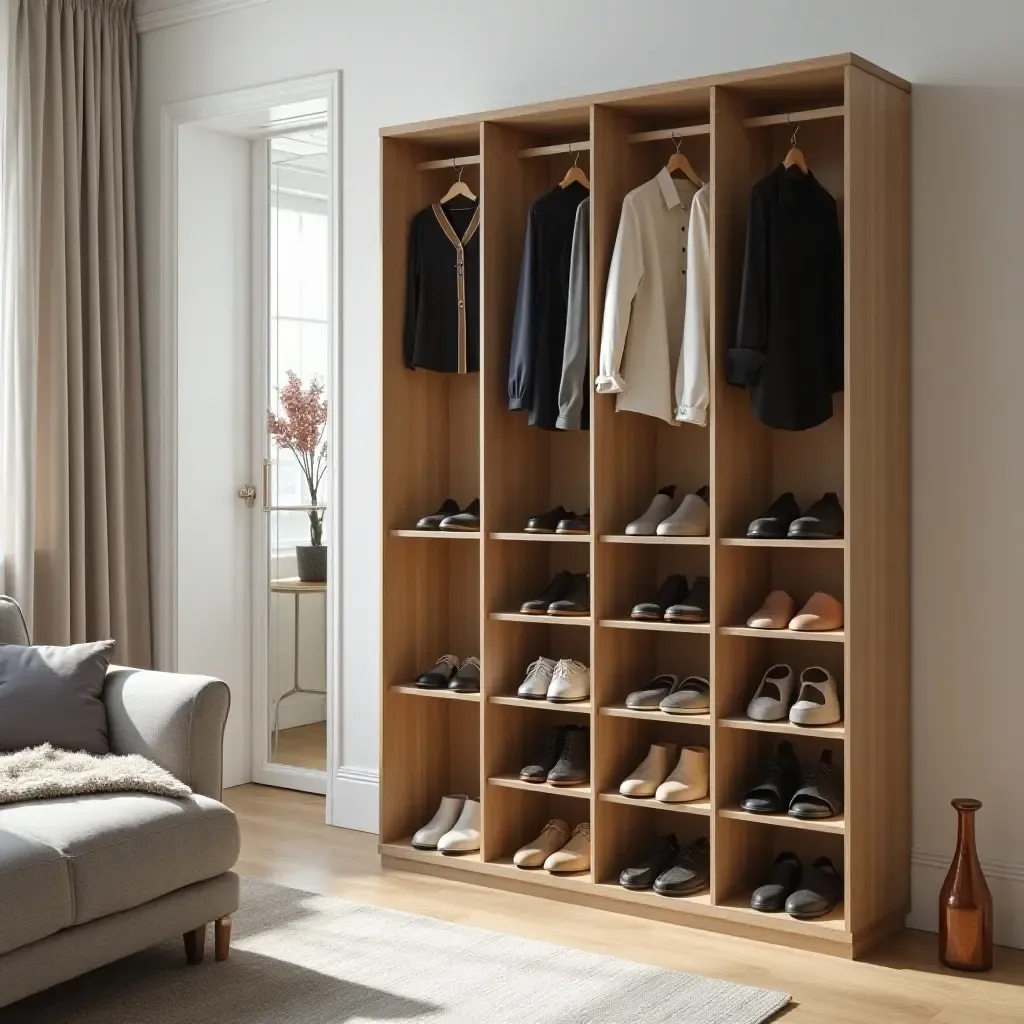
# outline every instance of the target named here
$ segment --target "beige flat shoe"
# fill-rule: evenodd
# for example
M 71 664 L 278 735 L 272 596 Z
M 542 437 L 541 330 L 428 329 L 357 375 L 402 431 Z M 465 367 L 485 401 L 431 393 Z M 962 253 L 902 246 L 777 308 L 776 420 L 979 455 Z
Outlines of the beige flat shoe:
M 569 841 L 564 847 L 548 856 L 543 865 L 548 872 L 555 873 L 576 873 L 589 871 L 591 866 L 590 843 L 590 828 L 589 823 L 580 823 L 575 828 Z
M 815 592 L 799 612 L 789 623 L 789 629 L 797 631 L 826 631 L 843 629 L 843 608 L 841 602 L 825 592 Z
M 562 819 L 551 819 L 535 839 L 521 847 L 514 855 L 513 862 L 516 866 L 525 869 L 540 868 L 551 855 L 565 846 L 571 837 L 570 826 Z
M 796 610 L 796 604 L 793 598 L 786 592 L 782 590 L 772 590 L 765 599 L 761 607 L 747 619 L 747 626 L 756 629 L 777 630 L 786 629 Z
M 682 747 L 678 763 L 672 772 L 658 788 L 655 796 L 658 801 L 666 803 L 682 803 L 706 799 L 709 790 L 710 753 L 708 747 Z
M 671 772 L 679 757 L 679 749 L 674 743 L 653 743 L 644 761 L 620 784 L 619 791 L 622 796 L 638 798 L 648 798 L 654 796 L 658 787 Z

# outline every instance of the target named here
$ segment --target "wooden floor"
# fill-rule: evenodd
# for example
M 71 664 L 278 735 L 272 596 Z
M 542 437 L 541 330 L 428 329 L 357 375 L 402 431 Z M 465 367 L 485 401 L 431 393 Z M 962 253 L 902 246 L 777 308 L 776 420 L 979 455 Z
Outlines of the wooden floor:
M 789 1024 L 1022 1024 L 1024 1020 L 1024 952 L 997 948 L 996 969 L 988 975 L 967 976 L 939 968 L 935 958 L 936 936 L 908 930 L 883 945 L 866 961 L 854 962 L 566 904 L 427 876 L 380 869 L 375 836 L 324 826 L 324 799 L 316 796 L 250 785 L 227 790 L 226 801 L 240 817 L 243 834 L 239 873 L 293 887 L 736 982 L 789 991 L 795 1003 L 779 1018 Z
M 326 722 L 322 721 L 306 725 L 280 730 L 278 736 L 278 743 L 273 762 L 280 764 L 322 771 L 326 771 Z

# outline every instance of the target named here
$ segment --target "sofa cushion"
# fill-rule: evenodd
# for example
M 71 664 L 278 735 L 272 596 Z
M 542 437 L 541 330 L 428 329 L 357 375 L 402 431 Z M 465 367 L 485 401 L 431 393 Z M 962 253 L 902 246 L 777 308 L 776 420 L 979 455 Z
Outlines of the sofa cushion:
M 58 851 L 38 839 L 0 828 L 0 955 L 48 936 L 72 924 L 74 909 L 67 863 Z
M 115 646 L 113 639 L 100 642 L 63 647 L 0 645 L 0 751 L 13 751 L 46 743 L 68 750 L 102 754 L 109 753 L 106 712 L 101 697 L 105 677 Z
M 235 866 L 239 850 L 239 831 L 233 811 L 216 801 L 196 794 L 183 800 L 132 793 L 92 795 L 22 803 L 0 807 L 0 832 L 7 830 L 39 841 L 60 852 L 69 861 L 74 910 L 74 925 L 138 906 L 189 884 L 217 876 Z

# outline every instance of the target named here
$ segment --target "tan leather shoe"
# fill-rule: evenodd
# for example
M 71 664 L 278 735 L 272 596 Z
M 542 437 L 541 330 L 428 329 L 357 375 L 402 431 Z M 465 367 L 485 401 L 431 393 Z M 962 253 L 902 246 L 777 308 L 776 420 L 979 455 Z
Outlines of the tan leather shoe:
M 707 747 L 687 746 L 682 748 L 679 760 L 673 771 L 657 788 L 656 798 L 659 802 L 672 803 L 692 802 L 705 799 L 709 792 L 710 753 Z
M 576 873 L 589 871 L 591 866 L 590 843 L 590 824 L 585 822 L 576 826 L 569 841 L 564 847 L 548 856 L 543 865 L 548 872 L 555 873 Z
M 564 847 L 571 838 L 570 826 L 562 819 L 551 819 L 535 839 L 521 847 L 514 855 L 513 862 L 517 867 L 528 869 L 542 867 L 549 856 Z
M 789 623 L 789 629 L 799 631 L 820 631 L 837 630 L 843 628 L 843 608 L 841 602 L 825 592 L 815 592 L 799 612 Z
M 796 610 L 796 604 L 793 598 L 786 592 L 782 590 L 773 590 L 765 599 L 761 607 L 747 619 L 747 627 L 758 629 L 786 629 Z
M 653 743 L 644 761 L 620 784 L 619 793 L 629 797 L 643 798 L 654 797 L 658 787 L 670 773 L 675 765 L 679 755 L 679 748 L 674 743 Z

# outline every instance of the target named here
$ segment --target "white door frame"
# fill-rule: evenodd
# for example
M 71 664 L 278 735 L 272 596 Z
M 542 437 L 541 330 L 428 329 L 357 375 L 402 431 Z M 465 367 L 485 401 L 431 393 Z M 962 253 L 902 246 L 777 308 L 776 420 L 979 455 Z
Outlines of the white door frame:
M 328 326 L 330 361 L 328 393 L 331 397 L 327 431 L 333 462 L 324 533 L 328 547 L 327 630 L 327 780 L 337 776 L 341 712 L 342 661 L 341 656 L 341 525 L 341 354 L 341 72 L 328 73 L 164 105 L 161 111 L 159 356 L 160 438 L 159 500 L 151 504 L 159 543 L 155 551 L 157 594 L 160 610 L 154 626 L 158 667 L 173 672 L 177 668 L 177 505 L 177 406 L 178 300 L 177 261 L 178 132 L 182 125 L 250 114 L 256 116 L 278 106 L 312 100 L 327 100 L 329 160 L 329 258 L 331 287 Z M 265 648 L 260 659 L 253 659 L 253 665 L 265 665 L 266 602 L 253 602 L 260 610 L 254 618 L 253 643 Z M 326 821 L 332 821 L 333 786 L 325 786 L 327 799 Z M 252 679 L 254 704 L 261 682 Z M 253 473 L 258 471 L 261 462 L 254 462 Z

